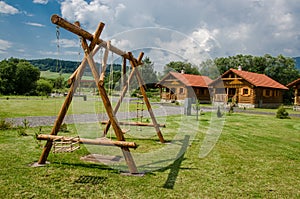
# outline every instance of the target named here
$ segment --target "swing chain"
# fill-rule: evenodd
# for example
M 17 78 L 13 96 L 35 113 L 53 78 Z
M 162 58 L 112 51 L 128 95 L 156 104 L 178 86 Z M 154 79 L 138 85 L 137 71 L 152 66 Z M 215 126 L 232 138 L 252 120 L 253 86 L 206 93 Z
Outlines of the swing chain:
M 61 70 L 60 61 L 60 30 L 59 26 L 56 26 L 56 34 L 57 50 L 57 61 L 56 68 L 56 72 L 58 72 L 58 69 Z M 59 72 L 61 72 L 60 70 Z

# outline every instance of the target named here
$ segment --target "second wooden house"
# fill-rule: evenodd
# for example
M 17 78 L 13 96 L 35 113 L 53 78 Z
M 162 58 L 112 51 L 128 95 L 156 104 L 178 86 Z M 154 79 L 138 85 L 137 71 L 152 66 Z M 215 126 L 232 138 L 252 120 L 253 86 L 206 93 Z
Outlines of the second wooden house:
M 260 107 L 273 108 L 277 107 L 283 103 L 283 92 L 289 89 L 266 75 L 240 70 L 234 69 L 230 69 L 209 85 L 212 90 L 214 102 L 234 103 L 240 107 L 245 107 L 249 108 Z
M 160 89 L 160 97 L 162 101 L 183 101 L 187 98 L 191 98 L 193 103 L 197 100 L 196 99 L 201 103 L 210 103 L 210 96 L 208 88 L 208 84 L 212 82 L 212 81 L 209 77 L 205 76 L 187 74 L 174 72 L 170 72 L 162 78 L 162 80 L 157 83 L 157 85 Z
M 300 78 L 297 79 L 287 85 L 287 87 L 292 88 L 294 92 L 294 109 L 296 110 L 300 110 Z

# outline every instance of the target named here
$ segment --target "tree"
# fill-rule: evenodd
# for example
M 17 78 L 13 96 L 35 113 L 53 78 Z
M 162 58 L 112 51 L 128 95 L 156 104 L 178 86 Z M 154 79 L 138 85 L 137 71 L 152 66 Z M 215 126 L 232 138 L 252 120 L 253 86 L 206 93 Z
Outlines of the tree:
M 149 57 L 145 57 L 143 60 L 143 65 L 138 67 L 139 72 L 145 85 L 146 89 L 151 89 L 156 88 L 155 86 L 158 81 L 158 79 L 156 71 L 154 69 L 154 62 L 153 64 Z M 133 89 L 135 90 L 139 88 L 139 85 L 136 78 L 134 78 L 130 85 L 131 89 Z
M 5 95 L 12 94 L 15 92 L 15 88 L 16 74 L 17 66 L 15 63 L 14 65 L 15 61 L 13 58 L 8 59 L 10 60 L 4 60 L 0 62 L 0 93 Z
M 40 74 L 40 72 L 38 68 L 36 68 L 28 62 L 24 60 L 13 58 L 9 58 L 11 59 L 1 61 L 0 64 L 0 93 L 5 95 L 12 94 L 33 94 L 35 91 L 36 86 L 36 82 L 39 78 Z
M 140 67 L 139 68 L 139 72 L 141 73 L 142 79 L 143 79 L 145 83 L 147 88 L 155 88 L 155 86 L 158 81 L 158 79 L 156 71 L 154 69 L 154 62 L 153 64 L 149 57 L 145 57 L 143 61 L 143 65 Z
M 66 82 L 63 76 L 60 74 L 54 81 L 54 86 L 52 86 L 56 89 L 62 89 L 66 87 Z
M 213 60 L 211 59 L 209 59 L 205 61 L 200 64 L 200 74 L 206 76 L 210 77 L 211 79 L 215 79 L 219 76 L 221 75 Z
M 15 90 L 17 94 L 33 94 L 36 88 L 36 83 L 40 76 L 40 72 L 38 68 L 35 67 L 28 62 L 24 60 L 20 60 L 18 64 L 17 63 L 16 78 L 15 84 L 16 86 Z
M 40 79 L 37 81 L 37 85 L 36 90 L 38 94 L 44 96 L 42 95 L 46 95 L 52 92 L 53 87 L 52 83 L 48 80 L 44 79 Z
M 197 67 L 196 66 L 192 66 L 192 64 L 187 62 L 175 61 L 173 61 L 169 63 L 164 67 L 164 75 L 165 75 L 171 71 L 172 71 L 172 69 L 180 73 L 182 70 L 187 74 L 191 74 L 200 75 L 200 73 Z

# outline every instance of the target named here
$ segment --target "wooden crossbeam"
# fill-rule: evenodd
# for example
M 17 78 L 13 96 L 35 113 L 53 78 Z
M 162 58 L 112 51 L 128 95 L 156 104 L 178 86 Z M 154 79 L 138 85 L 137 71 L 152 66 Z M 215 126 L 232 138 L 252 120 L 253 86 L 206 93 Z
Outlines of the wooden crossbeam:
M 37 140 L 41 140 L 54 141 L 52 140 L 59 141 L 64 141 L 68 142 L 69 141 L 74 142 L 78 142 L 81 144 L 99 145 L 110 146 L 126 147 L 131 148 L 137 148 L 138 146 L 135 142 L 119 141 L 110 140 L 105 138 L 106 139 L 100 138 L 96 139 L 78 138 L 80 137 L 75 138 L 71 138 L 63 136 L 51 135 L 41 134 L 37 136 Z
M 119 121 L 118 123 L 121 125 L 137 126 L 143 126 L 147 127 L 146 126 L 150 127 L 154 127 L 155 125 L 151 123 L 134 122 Z M 157 124 L 158 127 L 162 127 L 164 128 L 167 126 L 164 124 Z M 101 124 L 105 124 L 109 123 L 109 121 L 101 121 Z
M 55 13 L 51 18 L 52 23 L 58 25 L 63 28 L 81 37 L 90 41 L 94 40 L 94 36 L 90 33 L 71 23 L 70 23 L 64 19 L 57 15 Z M 117 54 L 126 58 L 127 60 L 129 57 L 129 56 L 127 52 L 119 49 L 116 47 L 112 45 L 110 46 L 110 50 L 116 54 Z M 99 38 L 97 38 L 96 43 L 101 46 L 105 48 L 107 47 L 107 42 Z

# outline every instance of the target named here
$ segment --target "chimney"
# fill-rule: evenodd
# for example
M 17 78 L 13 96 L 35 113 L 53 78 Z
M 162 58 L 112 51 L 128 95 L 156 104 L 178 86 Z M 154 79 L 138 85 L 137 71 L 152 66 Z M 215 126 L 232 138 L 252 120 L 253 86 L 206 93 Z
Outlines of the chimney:
M 242 66 L 240 64 L 238 67 L 239 72 L 240 71 L 242 71 Z
M 181 73 L 182 74 L 186 73 L 185 72 L 182 68 Z

